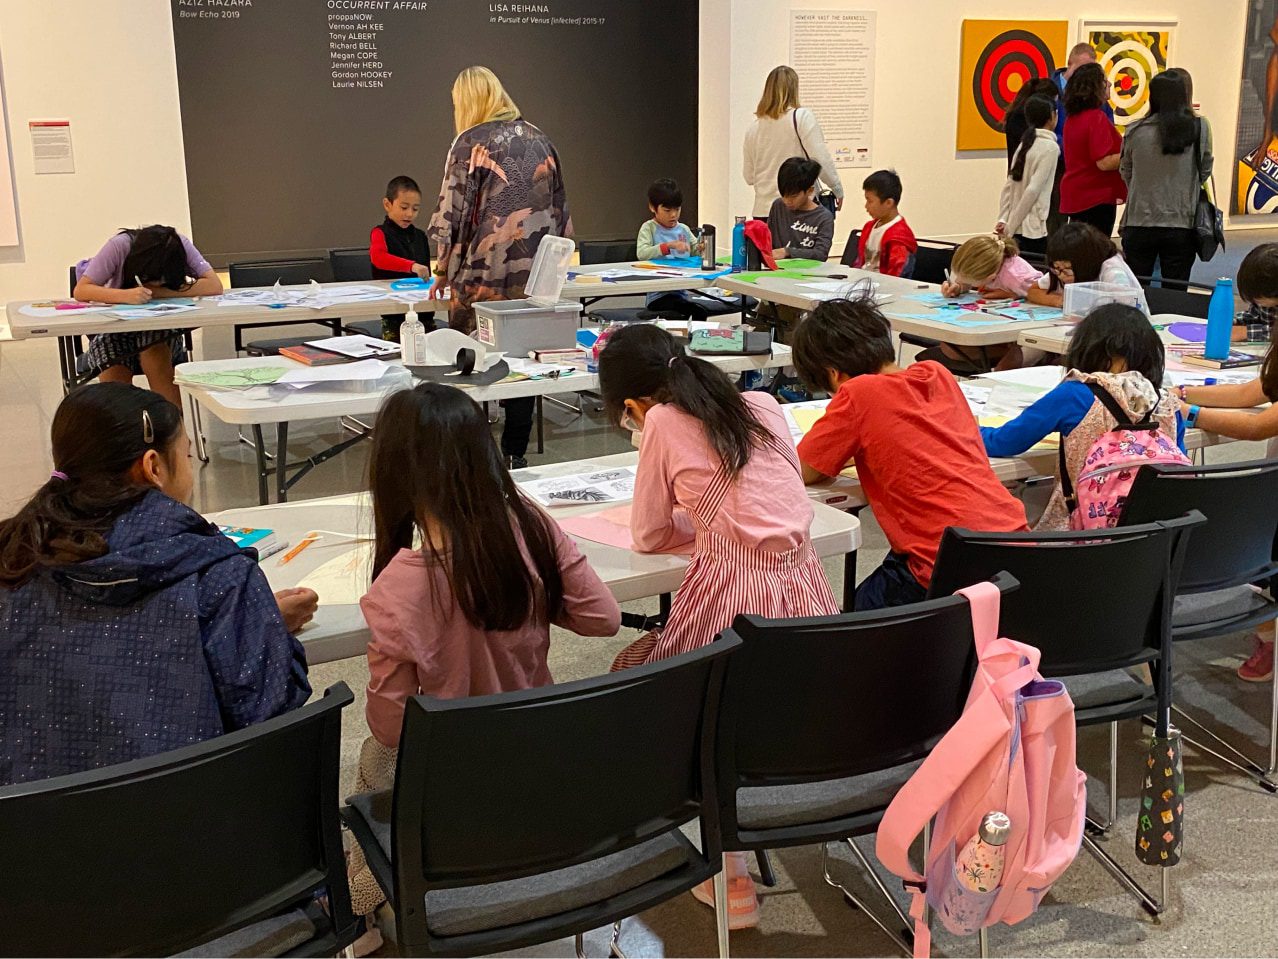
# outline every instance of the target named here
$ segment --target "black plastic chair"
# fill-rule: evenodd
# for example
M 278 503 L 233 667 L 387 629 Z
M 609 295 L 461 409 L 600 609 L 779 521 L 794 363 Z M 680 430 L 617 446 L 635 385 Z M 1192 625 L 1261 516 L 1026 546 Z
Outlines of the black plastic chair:
M 577 246 L 580 265 L 590 265 L 633 261 L 637 259 L 637 241 L 633 238 L 626 238 L 599 240 L 580 240 Z
M 950 265 L 957 245 L 943 241 L 920 239 L 914 256 L 911 278 L 923 282 L 939 284 L 947 280 Z M 908 344 L 923 349 L 938 348 L 941 341 L 933 338 L 911 333 L 899 333 L 898 362 L 900 361 L 904 346 Z
M 1145 296 L 1151 315 L 1168 314 L 1206 319 L 1212 288 L 1196 283 L 1178 283 L 1174 286 L 1168 286 L 1166 280 L 1162 286 L 1151 286 L 1152 278 L 1139 277 L 1139 281 L 1144 289 Z
M 1121 516 L 1124 523 L 1140 523 L 1195 508 L 1208 518 L 1205 527 L 1194 534 L 1194 545 L 1180 579 L 1173 622 L 1173 638 L 1177 641 L 1208 639 L 1240 632 L 1278 617 L 1278 603 L 1253 589 L 1251 584 L 1268 581 L 1278 573 L 1274 547 L 1278 540 L 1278 459 L 1208 466 L 1154 466 L 1142 468 L 1132 485 Z M 1195 747 L 1252 778 L 1270 792 L 1278 791 L 1272 776 L 1278 768 L 1278 680 L 1273 686 L 1268 769 L 1261 766 L 1180 709 L 1176 712 L 1222 748 L 1238 757 L 1238 763 L 1200 742 L 1189 740 Z
M 418 695 L 407 702 L 394 789 L 352 797 L 342 813 L 394 908 L 400 955 L 472 955 L 511 950 L 575 934 L 581 955 L 581 934 L 612 922 L 615 950 L 621 920 L 688 890 L 722 870 L 713 753 L 725 667 L 741 641 L 723 638 L 702 649 L 656 663 L 578 682 L 506 694 L 444 701 Z M 700 816 L 701 852 L 679 829 Z
M 367 246 L 357 247 L 329 249 L 329 260 L 333 280 L 337 282 L 365 282 L 373 279 L 372 267 Z M 362 334 L 376 338 L 382 338 L 382 324 L 380 318 L 369 319 L 348 321 L 343 324 L 342 332 L 350 334 Z
M 999 614 L 999 632 L 1041 650 L 1040 674 L 1063 681 L 1073 699 L 1077 726 L 1110 724 L 1109 814 L 1107 823 L 1088 822 L 1103 836 L 1117 818 L 1117 769 L 1118 721 L 1154 713 L 1168 717 L 1172 702 L 1172 604 L 1190 530 L 1205 523 L 1201 514 L 1191 512 L 1179 518 L 1114 529 L 1037 533 L 987 533 L 949 527 L 943 536 L 928 595 L 942 596 L 1004 570 L 1019 581 L 1022 589 L 1004 601 Z M 1162 898 L 1156 900 L 1089 836 L 1083 838 L 1087 849 L 1155 916 L 1167 902 L 1168 870 L 1161 870 Z M 1153 683 L 1148 686 L 1127 671 L 1149 665 Z
M 717 747 L 721 826 L 725 851 L 747 851 L 844 841 L 895 911 L 904 929 L 912 925 L 852 839 L 875 831 L 892 797 L 962 713 L 974 673 L 975 652 L 969 603 L 960 595 L 890 610 L 781 621 L 739 615 L 724 637 L 739 637 L 745 644 L 729 663 Z M 822 860 L 824 879 L 864 911 L 907 955 L 912 952 L 903 938 L 830 876 L 823 844 Z M 720 956 L 727 956 L 726 881 L 716 879 Z M 1017 586 L 1012 576 L 992 577 L 1003 595 Z M 918 663 L 927 663 L 927 682 L 919 682 Z
M 269 287 L 279 282 L 285 285 L 309 283 L 312 279 L 318 282 L 331 282 L 332 274 L 328 257 L 315 257 L 302 259 L 232 262 L 228 269 L 231 288 Z M 245 343 L 242 332 L 254 329 L 313 324 L 326 327 L 330 336 L 337 336 L 342 334 L 342 320 L 338 318 L 317 318 L 313 320 L 302 321 L 238 324 L 234 326 L 234 348 L 237 354 L 245 352 L 252 356 L 277 355 L 281 348 L 301 345 L 322 335 L 261 340 Z
M 0 835 L 8 865 L 0 885 L 8 922 L 5 951 L 14 955 L 169 955 L 197 947 L 206 955 L 333 956 L 356 939 L 356 921 L 351 913 L 338 808 L 341 711 L 354 697 L 341 682 L 318 701 L 259 725 L 157 756 L 67 776 L 0 788 Z M 326 892 L 327 910 L 315 898 Z
M 855 229 L 850 232 L 840 259 L 840 264 L 849 267 L 855 267 L 856 262 L 859 255 L 859 242 L 861 230 Z

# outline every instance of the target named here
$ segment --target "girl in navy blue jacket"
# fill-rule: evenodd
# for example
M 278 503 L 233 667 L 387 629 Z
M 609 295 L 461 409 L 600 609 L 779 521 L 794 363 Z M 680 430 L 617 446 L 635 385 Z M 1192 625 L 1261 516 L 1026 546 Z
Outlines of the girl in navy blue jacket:
M 273 595 L 252 554 L 242 551 L 186 504 L 193 482 L 180 411 L 156 393 L 119 383 L 97 383 L 70 394 L 59 407 L 51 427 L 55 472 L 21 511 L 0 523 L 0 785 L 47 778 L 140 758 L 205 740 L 267 719 L 302 705 L 311 694 L 303 649 L 290 634 L 312 616 L 317 598 L 309 589 Z

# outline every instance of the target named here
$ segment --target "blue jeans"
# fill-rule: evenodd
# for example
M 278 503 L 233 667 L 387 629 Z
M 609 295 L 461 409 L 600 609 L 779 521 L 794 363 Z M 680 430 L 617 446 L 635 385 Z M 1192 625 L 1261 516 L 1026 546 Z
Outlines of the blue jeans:
M 854 605 L 855 611 L 875 610 L 921 602 L 926 598 L 927 592 L 910 571 L 905 554 L 889 553 L 878 568 L 858 585 Z

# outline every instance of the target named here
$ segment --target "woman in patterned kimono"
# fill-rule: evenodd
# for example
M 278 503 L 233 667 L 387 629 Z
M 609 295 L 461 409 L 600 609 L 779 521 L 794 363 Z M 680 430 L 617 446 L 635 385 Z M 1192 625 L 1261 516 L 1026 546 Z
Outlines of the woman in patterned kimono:
M 522 298 L 540 238 L 548 235 L 571 236 L 572 229 L 558 156 L 547 135 L 525 120 L 491 69 L 475 65 L 459 73 L 452 90 L 457 135 L 448 154 L 438 205 L 426 232 L 436 252 L 435 285 L 431 295 L 442 298 L 444 289 L 451 290 L 450 326 L 467 333 L 475 330 L 474 302 Z M 505 400 L 506 418 L 500 449 L 513 468 L 523 467 L 532 424 L 534 398 Z

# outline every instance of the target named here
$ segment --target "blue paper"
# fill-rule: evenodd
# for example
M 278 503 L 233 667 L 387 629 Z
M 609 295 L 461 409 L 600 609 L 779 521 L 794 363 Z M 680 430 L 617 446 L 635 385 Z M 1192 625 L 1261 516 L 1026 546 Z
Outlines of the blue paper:
M 911 295 L 907 298 L 935 307 L 957 307 L 967 304 L 973 304 L 978 302 L 982 299 L 978 294 L 969 292 L 956 297 L 946 297 L 936 292 L 925 292 Z
M 1063 312 L 1060 308 L 1040 306 L 1024 305 L 1025 306 L 1005 307 L 985 306 L 986 311 L 1018 322 L 1027 321 L 1038 321 L 1046 324 L 1063 320 Z
M 698 270 L 702 267 L 702 262 L 699 256 L 667 256 L 647 261 L 662 266 L 683 269 L 691 269 Z
M 892 312 L 889 317 L 900 319 L 933 322 L 961 328 L 970 328 L 1005 325 L 1011 321 L 1005 317 L 985 316 L 964 311 L 962 315 L 951 312 L 921 313 L 912 313 Z

